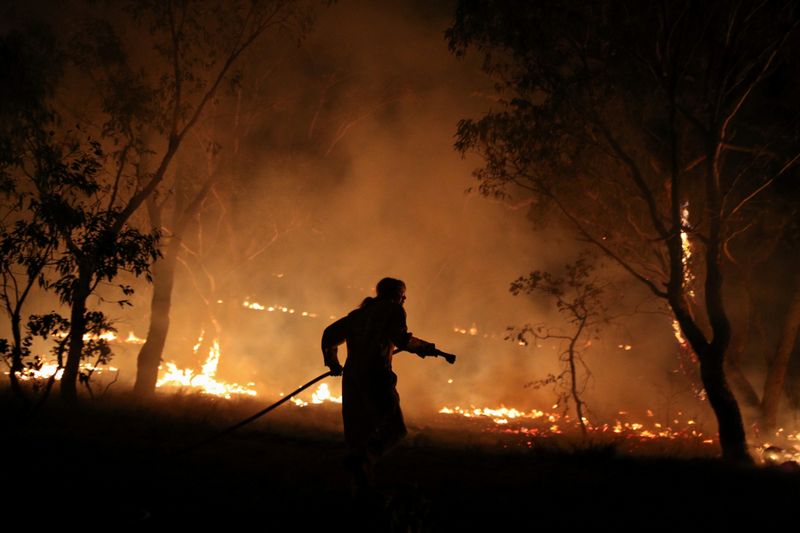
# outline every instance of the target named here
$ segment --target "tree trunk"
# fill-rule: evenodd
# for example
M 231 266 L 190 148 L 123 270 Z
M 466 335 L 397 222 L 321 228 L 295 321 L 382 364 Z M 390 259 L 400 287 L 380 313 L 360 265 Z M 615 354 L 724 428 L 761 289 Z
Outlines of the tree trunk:
M 712 333 L 711 339 L 703 345 L 692 343 L 700 361 L 701 376 L 709 401 L 718 421 L 720 444 L 723 458 L 731 462 L 752 464 L 753 460 L 748 451 L 746 435 L 739 405 L 727 382 L 724 369 L 725 355 L 729 349 L 732 334 L 730 321 L 724 305 L 723 290 L 723 275 L 721 249 L 724 237 L 720 183 L 721 152 L 722 140 L 726 137 L 724 124 L 714 135 L 708 145 L 706 188 L 708 220 L 709 231 L 705 250 L 706 268 L 704 287 L 705 307 Z
M 763 428 L 765 432 L 774 430 L 777 424 L 779 408 L 790 358 L 794 348 L 800 326 L 800 270 L 796 275 L 793 297 L 784 321 L 778 346 L 774 356 L 771 361 L 765 383 L 762 406 L 762 418 Z
M 568 360 L 570 371 L 570 379 L 571 393 L 574 401 L 579 424 L 584 438 L 587 436 L 587 429 L 584 421 L 583 406 L 583 402 L 579 394 L 577 382 L 577 370 L 575 362 L 576 356 L 575 349 L 575 345 L 580 337 L 586 324 L 586 318 L 582 316 L 578 328 L 574 336 L 570 339 L 570 343 L 568 349 Z
M 700 361 L 701 376 L 709 402 L 714 412 L 718 422 L 719 439 L 723 458 L 729 461 L 748 464 L 753 462 L 749 453 L 746 441 L 746 435 L 739 406 L 727 382 L 723 368 L 724 352 L 714 353 L 713 343 L 704 355 L 699 357 Z
M 9 374 L 10 385 L 14 396 L 20 400 L 26 405 L 29 403 L 29 399 L 19 381 L 17 373 L 23 371 L 22 354 L 22 340 L 20 324 L 21 320 L 18 312 L 12 313 L 11 322 L 13 342 L 11 357 L 12 361 Z
M 709 342 L 688 311 L 685 301 L 675 288 L 670 296 L 670 305 L 685 337 L 697 356 L 700 364 L 700 376 L 710 404 L 718 423 L 719 440 L 723 459 L 738 463 L 749 464 L 753 462 L 748 450 L 744 426 L 739 406 L 728 384 L 724 370 L 725 355 L 730 342 L 730 330 L 721 300 L 721 274 L 717 271 L 711 271 L 715 278 L 706 282 L 706 293 L 713 298 L 712 304 L 706 307 L 715 335 L 713 340 Z
M 75 289 L 72 295 L 69 348 L 67 354 L 67 359 L 61 381 L 60 387 L 61 397 L 65 402 L 73 404 L 77 402 L 77 381 L 83 349 L 83 337 L 86 327 L 86 302 L 90 293 L 91 272 L 81 267 L 79 271 L 79 276 L 75 283 Z
M 180 243 L 180 238 L 173 236 L 162 259 L 156 262 L 153 269 L 153 293 L 151 305 L 150 323 L 146 341 L 139 352 L 137 362 L 137 374 L 133 392 L 142 397 L 154 395 L 158 374 L 158 369 L 168 333 L 170 322 L 171 297 L 174 283 L 175 271 Z

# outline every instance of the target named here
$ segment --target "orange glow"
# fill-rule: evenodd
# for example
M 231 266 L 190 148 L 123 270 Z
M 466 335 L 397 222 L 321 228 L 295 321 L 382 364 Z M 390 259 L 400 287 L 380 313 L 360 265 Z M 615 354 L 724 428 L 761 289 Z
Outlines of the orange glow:
M 181 369 L 173 362 L 165 362 L 166 371 L 159 379 L 156 384 L 156 388 L 167 387 L 195 390 L 200 393 L 223 397 L 229 399 L 234 395 L 256 396 L 253 382 L 246 385 L 235 383 L 229 383 L 215 379 L 215 377 L 221 354 L 218 340 L 214 339 L 209 350 L 208 356 L 202 365 L 200 374 L 191 369 Z M 201 334 L 192 351 L 197 354 L 202 343 L 204 333 Z
M 17 373 L 18 379 L 25 381 L 41 380 L 48 379 L 55 374 L 55 380 L 61 380 L 64 370 L 63 368 L 59 369 L 56 363 L 44 363 L 40 369 L 32 369 L 28 370 L 24 373 Z M 80 370 L 89 371 L 98 374 L 105 372 L 118 372 L 118 368 L 111 366 L 104 367 L 100 366 L 96 367 L 90 363 L 86 363 L 80 366 Z M 4 373 L 8 376 L 8 371 Z

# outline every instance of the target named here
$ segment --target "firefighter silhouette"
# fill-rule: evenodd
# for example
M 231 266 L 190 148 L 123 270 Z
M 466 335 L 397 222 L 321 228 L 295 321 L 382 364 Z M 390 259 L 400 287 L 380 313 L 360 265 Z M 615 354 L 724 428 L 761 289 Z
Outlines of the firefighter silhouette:
M 343 464 L 352 476 L 357 491 L 371 487 L 373 467 L 378 459 L 403 439 L 407 432 L 400 406 L 399 395 L 396 389 L 397 377 L 392 368 L 392 356 L 399 351 L 407 351 L 421 356 L 442 355 L 452 364 L 456 357 L 437 350 L 434 344 L 415 337 L 407 329 L 404 306 L 406 287 L 403 281 L 385 277 L 376 286 L 376 296 L 366 298 L 359 307 L 326 328 L 321 341 L 324 362 L 334 375 L 343 375 L 343 416 L 345 440 L 349 450 Z M 346 342 L 347 355 L 344 367 L 339 363 L 338 346 Z

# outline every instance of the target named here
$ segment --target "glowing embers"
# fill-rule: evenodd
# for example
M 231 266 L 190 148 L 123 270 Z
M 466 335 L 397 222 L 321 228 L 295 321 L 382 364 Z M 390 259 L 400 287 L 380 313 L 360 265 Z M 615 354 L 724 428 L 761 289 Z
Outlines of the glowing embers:
M 263 311 L 271 313 L 275 312 L 286 313 L 292 315 L 296 314 L 303 317 L 312 318 L 316 318 L 318 314 L 306 311 L 298 312 L 293 308 L 282 305 L 277 305 L 265 306 L 257 302 L 253 302 L 248 299 L 242 303 L 245 308 L 256 311 Z
M 174 362 L 165 362 L 166 371 L 156 383 L 156 388 L 167 387 L 189 389 L 205 394 L 223 397 L 229 399 L 234 395 L 256 396 L 256 391 L 253 387 L 254 383 L 244 385 L 219 381 L 215 377 L 221 354 L 218 340 L 214 339 L 209 349 L 208 356 L 202 366 L 200 374 L 191 369 L 180 369 Z M 197 343 L 193 346 L 193 352 L 196 356 L 203 342 L 204 332 L 202 331 Z
M 795 468 L 800 462 L 800 430 L 794 433 L 790 432 L 786 432 L 784 428 L 779 428 L 774 434 L 779 446 L 774 443 L 764 442 L 758 447 L 763 463 L 770 465 L 780 465 L 788 463 L 794 463 Z
M 679 323 L 676 319 L 672 321 L 673 332 L 674 336 L 682 348 L 689 349 L 688 343 L 684 337 Z
M 475 420 L 490 420 L 494 423 L 487 430 L 531 436 L 545 437 L 580 431 L 577 419 L 554 411 L 549 413 L 539 410 L 523 411 L 503 406 L 497 409 L 487 408 L 478 408 L 473 406 L 468 409 L 457 407 L 440 409 L 439 414 L 456 415 Z M 714 444 L 716 439 L 702 433 L 693 419 L 681 420 L 675 417 L 670 424 L 656 422 L 652 411 L 647 410 L 646 420 L 640 421 L 629 420 L 628 412 L 620 411 L 613 423 L 600 423 L 594 424 L 584 417 L 584 421 L 589 432 L 598 435 L 606 434 L 618 438 L 642 441 L 661 439 L 674 440 L 678 439 L 695 442 L 703 445 Z M 552 409 L 556 409 L 559 405 L 555 405 Z
M 327 383 L 321 383 L 313 394 L 310 403 L 299 398 L 292 398 L 291 401 L 296 405 L 300 407 L 305 407 L 311 404 L 319 405 L 327 402 L 341 404 L 342 402 L 342 396 L 333 396 Z

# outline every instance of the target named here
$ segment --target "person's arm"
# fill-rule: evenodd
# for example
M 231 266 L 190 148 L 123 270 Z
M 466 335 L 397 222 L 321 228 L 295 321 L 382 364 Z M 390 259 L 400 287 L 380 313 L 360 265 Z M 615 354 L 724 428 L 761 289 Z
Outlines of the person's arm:
M 347 334 L 347 317 L 338 320 L 326 328 L 323 333 L 321 343 L 321 347 L 323 355 L 324 363 L 330 370 L 332 375 L 338 376 L 342 374 L 342 367 L 338 357 L 338 346 L 345 342 Z
M 427 356 L 436 354 L 436 349 L 435 344 L 413 336 L 411 336 L 406 346 L 405 350 L 418 355 L 423 358 Z
M 406 313 L 402 306 L 398 305 L 394 311 L 390 323 L 390 339 L 397 348 L 398 351 L 406 351 L 414 353 L 423 358 L 428 355 L 434 355 L 436 349 L 434 344 L 415 337 L 408 331 L 406 321 Z
M 407 351 L 415 354 L 422 358 L 429 356 L 443 357 L 450 364 L 454 364 L 456 359 L 455 355 L 444 352 L 436 348 L 435 344 L 413 336 L 410 332 L 407 331 L 405 310 L 399 305 L 398 309 L 390 322 L 390 337 L 393 343 L 397 347 L 397 351 Z

